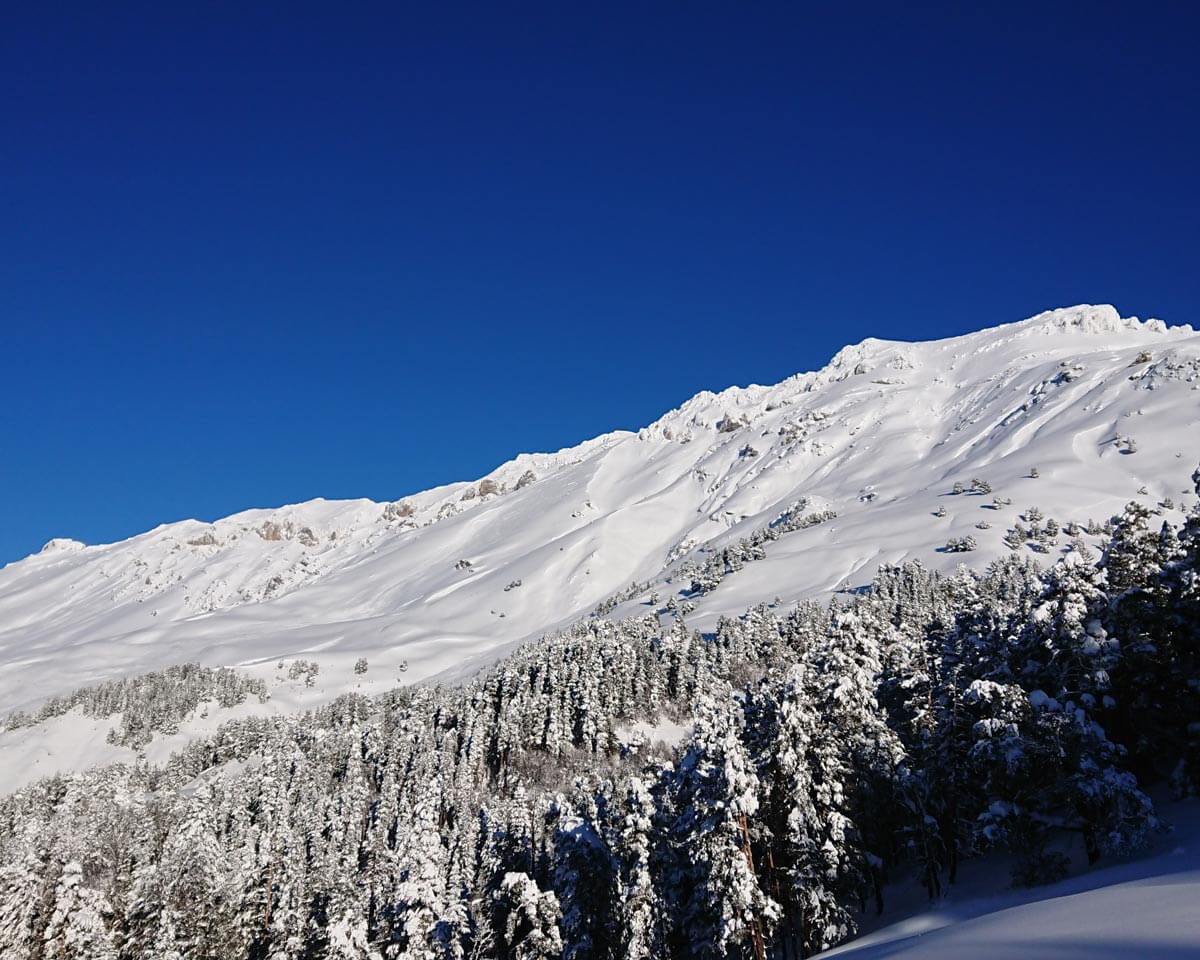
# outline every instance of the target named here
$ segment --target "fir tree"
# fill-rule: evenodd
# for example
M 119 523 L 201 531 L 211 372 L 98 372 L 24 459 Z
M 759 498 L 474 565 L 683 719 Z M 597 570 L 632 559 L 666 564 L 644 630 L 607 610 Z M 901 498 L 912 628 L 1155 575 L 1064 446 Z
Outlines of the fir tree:
M 108 921 L 112 909 L 102 894 L 84 885 L 82 865 L 76 860 L 65 864 L 54 895 L 53 908 L 44 934 L 43 953 L 45 960 L 116 960 L 116 951 Z
M 496 897 L 498 911 L 503 918 L 503 935 L 499 942 L 498 956 L 504 960 L 557 960 L 562 954 L 563 946 L 559 925 L 561 911 L 553 891 L 541 891 L 533 879 L 523 872 L 509 872 L 503 879 Z
M 723 694 L 706 694 L 699 705 L 695 735 L 680 765 L 675 803 L 679 812 L 673 831 L 673 841 L 686 851 L 688 871 L 682 917 L 690 949 L 695 956 L 724 958 L 733 946 L 744 946 L 763 958 L 765 941 L 779 914 L 779 906 L 760 887 L 751 850 L 750 820 L 757 813 L 759 784 L 751 759 L 740 738 L 737 706 L 726 688 Z

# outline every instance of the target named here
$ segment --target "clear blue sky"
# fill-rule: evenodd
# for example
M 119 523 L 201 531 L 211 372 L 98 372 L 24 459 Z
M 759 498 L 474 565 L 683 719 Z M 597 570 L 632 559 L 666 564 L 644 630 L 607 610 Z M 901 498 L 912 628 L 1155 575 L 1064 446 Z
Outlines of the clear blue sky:
M 167 521 L 324 496 L 390 499 L 445 481 L 476 477 L 519 451 L 556 449 L 609 429 L 639 427 L 700 389 L 774 380 L 821 365 L 841 345 L 870 336 L 917 339 L 948 335 L 1074 302 L 1114 302 L 1124 313 L 1197 323 L 1200 111 L 1194 3 L 920 5 L 559 3 L 423 4 L 20 4 L 7 7 L 0 36 L 0 564 L 32 551 L 53 535 L 108 542 Z

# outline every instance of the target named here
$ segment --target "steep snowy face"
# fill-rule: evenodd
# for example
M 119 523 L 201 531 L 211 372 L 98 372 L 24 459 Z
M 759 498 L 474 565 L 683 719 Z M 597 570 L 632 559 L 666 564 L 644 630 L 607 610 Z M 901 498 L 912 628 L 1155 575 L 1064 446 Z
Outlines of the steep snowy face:
M 361 684 L 351 665 L 365 655 L 378 688 L 395 683 L 403 664 L 405 681 L 462 675 L 510 645 L 585 617 L 602 602 L 614 617 L 657 609 L 683 588 L 677 569 L 772 524 L 803 500 L 803 511 L 836 511 L 837 518 L 792 530 L 764 545 L 765 557 L 722 579 L 718 588 L 696 598 L 688 622 L 703 629 L 718 617 L 776 597 L 788 601 L 866 584 L 879 563 L 915 557 L 933 567 L 983 563 L 1007 550 L 1002 537 L 1024 509 L 1033 505 L 1060 521 L 1106 519 L 1130 499 L 1181 504 L 1200 453 L 1200 337 L 1189 328 L 1120 317 L 1112 307 L 1081 307 L 1042 313 L 1025 321 L 927 344 L 868 340 L 841 350 L 825 368 L 776 384 L 701 393 L 637 433 L 615 432 L 558 453 L 520 456 L 477 482 L 452 484 L 389 503 L 316 501 L 272 510 L 251 510 L 213 523 L 175 522 L 118 544 L 88 547 L 56 539 L 42 552 L 0 570 L 0 701 L 16 708 L 100 679 L 188 661 L 246 666 L 268 677 L 277 658 L 302 656 L 321 663 L 321 698 Z M 954 484 L 979 479 L 991 492 L 953 496 Z M 968 537 L 977 549 L 966 557 L 945 547 Z

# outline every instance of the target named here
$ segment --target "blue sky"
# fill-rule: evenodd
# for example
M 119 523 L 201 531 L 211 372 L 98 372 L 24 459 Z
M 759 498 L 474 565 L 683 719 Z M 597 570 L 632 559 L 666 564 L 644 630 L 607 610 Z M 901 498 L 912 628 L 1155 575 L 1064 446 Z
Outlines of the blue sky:
M 162 522 L 326 496 L 390 499 L 445 481 L 476 477 L 519 451 L 556 449 L 612 428 L 637 428 L 702 388 L 780 380 L 867 336 L 923 340 L 1019 318 L 1059 304 L 1113 301 L 1123 313 L 1196 324 L 1200 73 L 1193 50 L 1199 17 L 1184 4 L 937 5 L 677 4 L 119 4 L 9 8 L 0 38 L 0 223 L 0 564 L 35 550 L 52 535 L 111 542 Z

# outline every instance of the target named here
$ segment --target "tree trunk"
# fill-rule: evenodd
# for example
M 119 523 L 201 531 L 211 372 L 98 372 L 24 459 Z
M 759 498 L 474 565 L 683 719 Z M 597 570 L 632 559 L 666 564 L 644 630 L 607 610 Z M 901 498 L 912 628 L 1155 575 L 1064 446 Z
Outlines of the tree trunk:
M 752 925 L 753 942 L 756 960 L 765 960 L 765 947 L 760 918 L 755 916 Z M 743 850 L 752 875 L 757 879 L 753 859 L 746 817 L 743 813 L 740 817 L 740 823 L 743 839 Z

